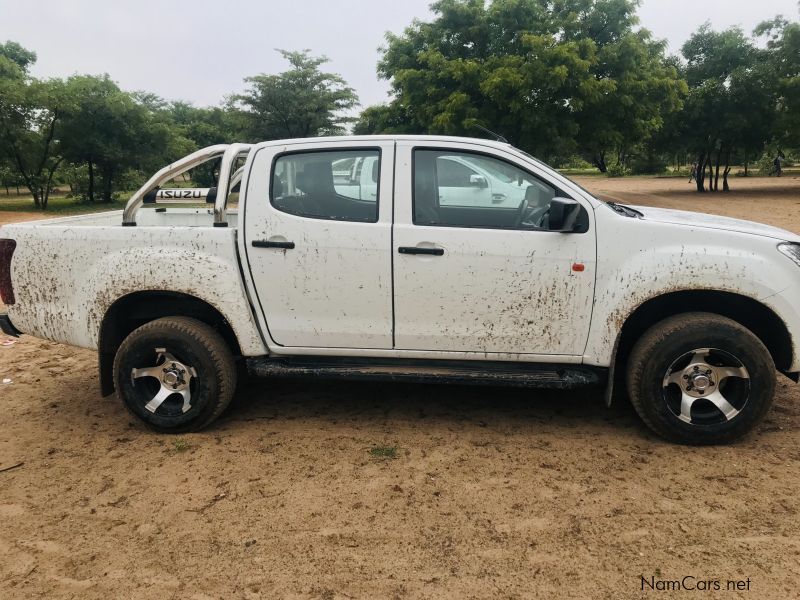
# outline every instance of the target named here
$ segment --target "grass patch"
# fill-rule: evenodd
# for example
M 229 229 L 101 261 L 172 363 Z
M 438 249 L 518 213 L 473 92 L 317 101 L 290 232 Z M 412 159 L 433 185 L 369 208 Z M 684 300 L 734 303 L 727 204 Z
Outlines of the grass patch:
M 173 450 L 176 452 L 184 452 L 190 449 L 192 445 L 188 441 L 183 438 L 178 438 L 173 441 Z
M 58 216 L 110 211 L 123 209 L 128 199 L 128 194 L 123 194 L 123 198 L 109 203 L 99 202 L 90 203 L 74 198 L 69 198 L 65 195 L 58 194 L 50 196 L 47 209 L 38 209 L 34 207 L 32 195 L 14 195 L 6 196 L 0 192 L 0 211 L 19 212 L 40 212 L 43 218 L 50 216 Z
M 398 449 L 396 447 L 386 446 L 373 446 L 369 451 L 369 453 L 372 457 L 384 459 L 393 459 L 397 458 Z
M 605 176 L 606 174 L 602 173 L 596 168 L 565 168 L 561 169 L 556 169 L 557 172 L 563 175 L 568 176 L 574 176 L 578 175 L 583 176 Z

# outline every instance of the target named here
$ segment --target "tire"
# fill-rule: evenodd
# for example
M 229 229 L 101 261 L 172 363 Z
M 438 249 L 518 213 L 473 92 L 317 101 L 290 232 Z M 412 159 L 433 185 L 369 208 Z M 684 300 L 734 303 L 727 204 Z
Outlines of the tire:
M 168 317 L 152 321 L 136 329 L 123 341 L 116 354 L 113 367 L 115 385 L 118 395 L 130 412 L 152 429 L 164 433 L 182 433 L 201 430 L 218 418 L 230 403 L 234 393 L 237 379 L 236 363 L 228 346 L 219 333 L 205 323 L 186 317 Z
M 752 332 L 733 320 L 711 313 L 694 312 L 675 315 L 654 325 L 634 344 L 627 368 L 627 387 L 633 406 L 646 425 L 659 435 L 672 442 L 694 445 L 707 445 L 731 442 L 750 432 L 765 415 L 773 402 L 776 382 L 774 363 L 767 348 Z

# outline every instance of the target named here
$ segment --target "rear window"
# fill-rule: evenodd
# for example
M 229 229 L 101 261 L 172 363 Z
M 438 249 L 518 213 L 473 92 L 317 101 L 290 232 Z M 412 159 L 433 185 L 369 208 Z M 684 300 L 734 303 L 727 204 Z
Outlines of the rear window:
M 374 222 L 378 220 L 380 165 L 380 151 L 372 149 L 363 150 L 306 152 L 281 155 L 275 161 L 271 185 L 271 203 L 278 210 L 301 217 L 323 219 L 363 222 Z

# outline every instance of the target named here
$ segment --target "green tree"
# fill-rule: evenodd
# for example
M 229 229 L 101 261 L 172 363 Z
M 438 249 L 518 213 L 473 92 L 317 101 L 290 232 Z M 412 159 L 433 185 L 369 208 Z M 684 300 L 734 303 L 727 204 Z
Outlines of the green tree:
M 172 102 L 167 109 L 173 123 L 181 128 L 182 134 L 199 148 L 222 143 L 231 143 L 236 141 L 236 133 L 233 129 L 234 125 L 228 112 L 223 107 L 200 108 L 184 102 Z
M 179 129 L 181 133 L 191 144 L 193 150 L 217 144 L 230 143 L 237 141 L 237 124 L 230 111 L 222 107 L 199 108 L 184 102 L 174 102 L 169 105 L 168 110 L 171 120 Z M 195 168 L 192 173 L 192 180 L 199 185 L 210 187 L 215 185 L 218 174 L 218 161 L 214 163 L 206 163 Z
M 768 37 L 766 45 L 768 61 L 777 80 L 778 103 L 775 130 L 777 141 L 786 148 L 800 149 L 800 23 L 788 21 L 780 16 L 774 19 L 760 24 L 753 33 L 758 36 Z
M 375 118 L 402 115 L 409 127 L 422 132 L 470 135 L 478 124 L 496 131 L 518 146 L 545 157 L 582 151 L 602 170 L 606 169 L 605 152 L 613 148 L 621 157 L 663 125 L 664 114 L 677 109 L 685 88 L 674 67 L 665 60 L 663 43 L 653 41 L 645 30 L 634 31 L 636 1 L 630 0 L 493 0 L 440 0 L 431 6 L 437 17 L 430 23 L 416 21 L 401 35 L 387 34 L 387 44 L 378 66 L 379 74 L 391 81 L 394 98 L 389 108 L 374 110 L 359 121 L 359 128 L 390 127 L 391 120 Z
M 14 74 L 14 68 L 18 69 L 23 73 L 27 73 L 29 67 L 35 63 L 37 57 L 35 52 L 26 49 L 17 43 L 12 41 L 8 41 L 0 45 L 0 77 L 6 76 Z
M 124 92 L 107 75 L 97 76 L 72 76 L 67 82 L 68 93 L 79 100 L 65 112 L 61 129 L 63 155 L 72 162 L 86 165 L 88 177 L 87 195 L 90 202 L 95 200 L 96 180 L 99 176 L 102 200 L 109 203 L 129 171 L 153 168 L 161 162 L 175 157 L 186 149 L 177 129 L 172 126 L 164 110 L 157 103 L 142 101 L 142 95 Z
M 245 139 L 255 141 L 284 138 L 297 138 L 324 135 L 334 135 L 343 133 L 347 124 L 354 120 L 345 114 L 359 104 L 357 96 L 340 75 L 321 71 L 319 67 L 327 62 L 327 58 L 310 56 L 309 51 L 293 52 L 278 50 L 291 66 L 290 70 L 274 75 L 262 74 L 244 79 L 249 87 L 244 93 L 232 96 L 229 103 Z
M 118 101 L 121 90 L 107 75 L 101 77 L 85 76 L 74 76 L 68 80 L 69 91 L 82 100 L 66 113 L 61 129 L 62 141 L 62 152 L 67 160 L 78 165 L 85 165 L 88 181 L 86 192 L 87 199 L 92 203 L 95 199 L 96 172 L 98 163 L 106 158 L 114 142 L 112 129 L 115 125 L 113 121 L 113 104 Z
M 19 194 L 19 187 L 22 183 L 17 172 L 10 161 L 6 160 L 0 159 L 0 185 L 5 189 L 6 195 L 10 195 L 10 188 L 14 186 Z
M 33 197 L 35 207 L 46 209 L 52 188 L 53 176 L 63 158 L 60 153 L 58 132 L 64 112 L 73 100 L 66 91 L 64 82 L 56 79 L 39 81 L 31 78 L 20 67 L 17 72 L 6 71 L 7 76 L 0 76 L 0 147 L 6 158 L 14 167 Z M 4 64 L 7 68 L 12 61 L 5 60 Z
M 690 89 L 679 123 L 685 145 L 695 155 L 698 168 L 697 191 L 719 191 L 720 168 L 722 168 L 723 190 L 729 190 L 728 176 L 732 157 L 738 151 L 745 159 L 760 153 L 772 135 L 777 105 L 777 80 L 765 50 L 758 47 L 737 26 L 717 33 L 706 22 L 683 46 L 681 51 L 686 62 L 684 73 Z
M 382 133 L 399 134 L 406 134 L 415 133 L 415 128 L 413 124 L 413 118 L 407 114 L 403 107 L 397 103 L 378 105 L 365 108 L 360 114 L 353 127 L 353 135 L 370 135 Z
M 579 126 L 577 143 L 586 158 L 602 172 L 607 170 L 606 151 L 615 150 L 617 165 L 626 166 L 633 151 L 641 151 L 643 146 L 663 128 L 666 119 L 680 108 L 687 89 L 686 83 L 679 77 L 677 69 L 664 59 L 665 43 L 653 41 L 644 29 L 637 32 L 628 32 L 598 48 L 597 65 L 593 70 L 593 77 L 603 82 L 603 87 L 597 86 L 598 93 L 582 98 L 581 109 L 575 113 Z

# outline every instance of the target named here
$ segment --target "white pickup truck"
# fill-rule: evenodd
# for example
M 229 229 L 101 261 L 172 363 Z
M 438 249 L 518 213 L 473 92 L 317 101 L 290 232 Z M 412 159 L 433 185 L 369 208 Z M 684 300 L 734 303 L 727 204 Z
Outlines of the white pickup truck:
M 158 431 L 177 432 L 205 428 L 226 408 L 234 393 L 239 364 L 255 375 L 422 381 L 563 388 L 606 384 L 606 401 L 626 390 L 645 423 L 668 440 L 699 445 L 729 441 L 747 432 L 763 417 L 774 397 L 776 370 L 798 381 L 800 322 L 800 236 L 764 225 L 714 216 L 605 203 L 535 159 L 505 143 L 474 139 L 418 136 L 371 136 L 290 140 L 210 147 L 162 169 L 133 195 L 124 211 L 8 225 L 0 229 L 0 292 L 8 313 L 0 316 L 2 330 L 98 350 L 101 389 L 106 395 L 116 391 L 130 411 Z M 159 188 L 176 176 L 208 160 L 221 160 L 218 188 L 186 192 Z M 199 197 L 212 201 L 214 209 L 162 206 Z M 240 185 L 238 209 L 227 205 L 235 185 Z

